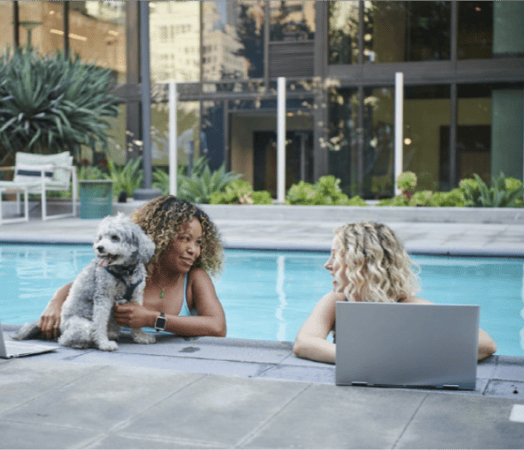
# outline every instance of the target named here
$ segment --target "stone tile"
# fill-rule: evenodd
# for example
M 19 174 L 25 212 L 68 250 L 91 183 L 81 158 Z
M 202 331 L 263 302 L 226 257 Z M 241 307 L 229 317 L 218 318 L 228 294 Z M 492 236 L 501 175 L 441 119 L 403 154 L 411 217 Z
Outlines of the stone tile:
M 485 391 L 484 395 L 517 400 L 524 400 L 524 382 L 512 381 L 494 380 L 490 380 Z
M 82 428 L 73 428 L 65 426 L 52 425 L 48 423 L 32 424 L 14 422 L 3 418 L 0 422 L 0 448 L 9 449 L 39 449 L 80 448 L 93 437 L 93 430 Z
M 520 357 L 500 356 L 498 362 L 492 378 L 499 380 L 524 381 L 524 358 Z
M 394 444 L 427 394 L 417 392 L 395 391 L 377 388 L 344 387 L 317 385 L 311 385 L 251 437 L 241 444 L 241 448 L 391 448 Z
M 9 420 L 31 424 L 50 424 L 106 431 L 118 424 L 128 420 L 199 379 L 201 375 L 176 373 L 135 368 L 129 370 L 125 367 L 117 367 L 107 366 L 80 379 L 76 380 L 35 398 L 16 408 L 10 410 L 8 414 Z M 61 369 L 54 369 L 54 377 L 61 379 Z
M 262 363 L 273 364 L 278 363 L 291 354 L 291 350 L 290 346 L 271 347 L 264 345 L 256 345 L 244 340 L 233 340 L 221 341 L 211 344 L 202 339 L 197 339 L 190 341 L 184 340 L 172 336 L 164 335 L 162 336 L 157 336 L 157 343 L 153 345 L 139 345 L 132 343 L 125 343 L 119 344 L 119 352 L 126 353 L 171 356 L 192 358 L 237 361 Z
M 444 395 L 429 394 L 418 410 L 395 446 L 397 448 L 521 448 L 524 441 L 524 427 L 521 423 L 510 422 L 509 417 L 514 402 L 510 400 L 481 396 Z
M 210 443 L 198 441 L 194 441 L 175 439 L 160 440 L 157 436 L 147 435 L 140 437 L 131 437 L 114 433 L 110 433 L 109 435 L 90 444 L 83 448 L 106 449 L 144 449 L 148 448 L 161 449 L 194 449 L 217 448 L 228 448 L 228 446 L 220 445 L 220 443 Z
M 5 364 L 0 364 L 0 414 L 1 414 L 55 391 L 63 386 L 76 380 L 82 380 L 92 376 L 102 369 L 102 366 L 91 365 L 87 366 L 68 363 L 37 361 L 27 358 L 10 360 Z
M 75 361 L 91 364 L 102 364 L 116 366 L 121 366 L 151 368 L 170 371 L 179 372 L 222 375 L 238 377 L 254 377 L 262 371 L 266 370 L 271 366 L 266 364 L 229 361 L 225 360 L 212 360 L 192 358 L 181 358 L 169 356 L 163 356 L 139 354 L 93 352 L 82 356 Z
M 323 368 L 286 365 L 274 365 L 266 371 L 264 371 L 257 376 L 259 378 L 264 378 L 278 380 L 293 381 L 335 385 L 335 367 L 325 367 Z
M 150 434 L 165 440 L 212 443 L 217 446 L 236 446 L 278 413 L 281 409 L 308 386 L 301 383 L 285 383 L 263 380 L 237 379 L 214 376 L 206 376 L 177 394 L 165 399 L 162 403 L 155 406 L 154 410 L 140 416 L 129 422 L 127 426 L 120 429 L 118 433 L 131 437 L 139 437 Z

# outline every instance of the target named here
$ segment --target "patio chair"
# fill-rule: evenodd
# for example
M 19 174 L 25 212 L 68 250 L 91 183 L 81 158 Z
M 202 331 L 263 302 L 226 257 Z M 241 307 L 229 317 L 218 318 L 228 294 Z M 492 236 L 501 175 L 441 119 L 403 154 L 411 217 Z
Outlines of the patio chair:
M 44 155 L 20 152 L 16 153 L 15 166 L 0 168 L 1 171 L 14 171 L 13 181 L 0 181 L 0 207 L 1 209 L 1 197 L 4 193 L 15 192 L 17 196 L 17 204 L 19 208 L 19 194 L 24 192 L 25 212 L 24 218 L 3 220 L 4 223 L 8 221 L 28 220 L 27 201 L 28 194 L 35 194 L 41 196 L 42 221 L 76 216 L 77 184 L 76 168 L 73 164 L 73 158 L 68 151 L 57 154 Z M 47 215 L 47 191 L 68 191 L 72 186 L 72 213 Z M 0 223 L 2 223 L 2 213 L 0 209 Z

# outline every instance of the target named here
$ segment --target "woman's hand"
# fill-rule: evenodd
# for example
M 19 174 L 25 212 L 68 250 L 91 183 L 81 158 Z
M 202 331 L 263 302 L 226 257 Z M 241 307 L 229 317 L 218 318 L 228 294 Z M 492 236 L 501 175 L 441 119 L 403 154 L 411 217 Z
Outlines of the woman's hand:
M 39 323 L 39 327 L 40 329 L 47 339 L 57 339 L 60 332 L 59 328 L 61 315 L 61 305 L 58 305 L 54 302 L 50 302 L 45 309 L 40 318 Z
M 130 328 L 140 328 L 148 326 L 152 326 L 152 324 L 159 313 L 149 310 L 142 305 L 135 303 L 125 303 L 127 304 L 117 305 L 114 308 L 114 317 L 118 325 Z

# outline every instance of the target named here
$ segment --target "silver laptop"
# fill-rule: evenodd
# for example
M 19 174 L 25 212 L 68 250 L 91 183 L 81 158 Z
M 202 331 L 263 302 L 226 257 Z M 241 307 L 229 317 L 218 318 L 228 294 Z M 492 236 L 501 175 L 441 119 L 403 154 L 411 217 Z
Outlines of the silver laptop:
M 0 322 L 0 358 L 6 359 L 50 352 L 56 350 L 56 347 L 45 345 L 34 344 L 27 342 L 12 341 L 8 341 L 4 340 L 3 332 L 2 327 Z
M 336 302 L 336 385 L 400 386 L 405 387 L 426 387 L 475 390 L 476 376 L 478 350 L 479 306 L 459 305 L 433 305 L 390 303 Z

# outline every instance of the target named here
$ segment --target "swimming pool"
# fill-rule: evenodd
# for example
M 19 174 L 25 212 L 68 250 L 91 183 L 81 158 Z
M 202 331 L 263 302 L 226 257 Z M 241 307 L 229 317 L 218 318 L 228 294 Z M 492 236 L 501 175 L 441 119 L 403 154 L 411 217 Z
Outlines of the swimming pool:
M 228 331 L 228 337 L 269 340 L 292 341 L 303 322 L 319 298 L 331 289 L 331 277 L 323 267 L 328 253 L 314 252 L 287 252 L 227 250 L 225 270 L 215 281 L 216 290 L 226 312 Z M 456 304 L 477 304 L 481 306 L 480 325 L 494 338 L 498 346 L 497 354 L 524 356 L 524 259 L 414 256 L 413 260 L 421 267 L 420 277 L 423 290 L 418 296 L 437 303 Z M 93 257 L 91 246 L 69 245 L 0 245 L 0 318 L 3 323 L 20 324 L 36 319 L 58 287 L 72 280 Z

